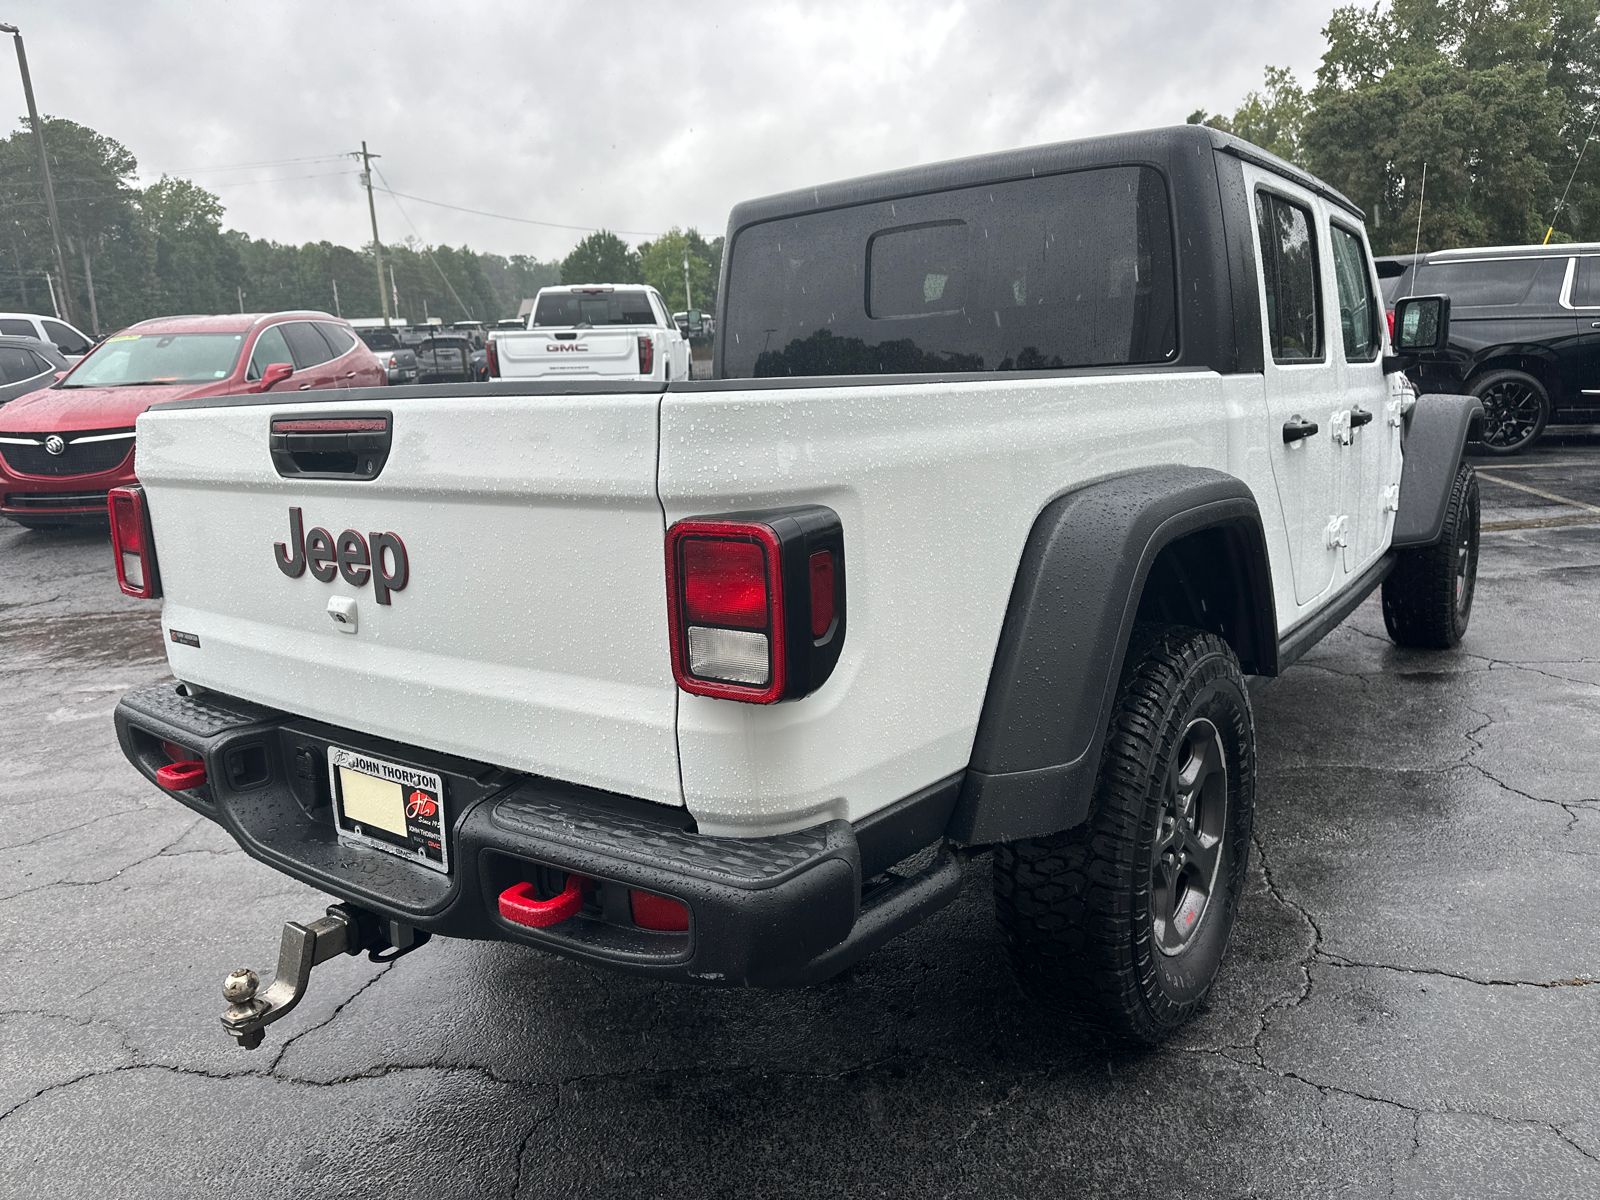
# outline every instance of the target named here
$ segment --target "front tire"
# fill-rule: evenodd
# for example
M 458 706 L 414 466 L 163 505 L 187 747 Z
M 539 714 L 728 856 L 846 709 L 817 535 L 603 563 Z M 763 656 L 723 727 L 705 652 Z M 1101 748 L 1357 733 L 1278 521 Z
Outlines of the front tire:
M 1232 649 L 1214 634 L 1179 626 L 1139 625 L 1130 643 L 1087 822 L 1063 833 L 1001 845 L 993 855 L 997 916 L 1014 973 L 1026 993 L 1069 1019 L 1136 1043 L 1156 1044 L 1181 1026 L 1200 1005 L 1217 977 L 1233 926 L 1245 877 L 1253 815 L 1255 764 L 1253 719 L 1245 682 Z
M 1548 392 L 1540 381 L 1531 375 L 1513 370 L 1492 371 L 1472 383 L 1471 392 L 1482 403 L 1485 415 L 1481 435 L 1481 448 L 1487 455 L 1505 456 L 1519 453 L 1534 444 L 1545 429 L 1551 408 Z
M 1386 628 L 1395 644 L 1409 648 L 1443 650 L 1458 646 L 1468 627 L 1474 594 L 1480 535 L 1480 497 L 1475 473 L 1470 465 L 1462 462 L 1455 477 L 1440 538 L 1434 545 L 1398 551 L 1396 565 L 1382 584 L 1382 606 Z

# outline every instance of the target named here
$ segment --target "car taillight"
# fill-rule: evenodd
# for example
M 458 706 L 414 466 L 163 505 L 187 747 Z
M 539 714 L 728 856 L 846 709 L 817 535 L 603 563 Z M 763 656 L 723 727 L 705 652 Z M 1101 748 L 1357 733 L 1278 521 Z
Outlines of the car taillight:
M 1395 312 L 1391 309 L 1386 313 L 1391 346 L 1393 345 L 1395 336 Z
M 500 370 L 496 340 L 489 340 L 486 349 L 488 374 L 492 377 L 500 377 Z
M 131 597 L 149 599 L 161 596 L 153 539 L 142 486 L 112 488 L 108 496 L 110 522 L 118 580 L 122 591 Z
M 639 372 L 645 375 L 651 374 L 653 370 L 654 346 L 652 337 L 641 335 L 638 339 L 638 350 Z
M 844 637 L 845 587 L 842 526 L 836 513 L 820 505 L 765 512 L 689 519 L 675 523 L 666 535 L 669 618 L 673 672 L 679 687 L 693 694 L 765 704 L 805 696 L 822 685 L 837 662 Z
M 397 364 L 396 355 L 391 354 L 386 365 L 389 368 L 395 368 Z

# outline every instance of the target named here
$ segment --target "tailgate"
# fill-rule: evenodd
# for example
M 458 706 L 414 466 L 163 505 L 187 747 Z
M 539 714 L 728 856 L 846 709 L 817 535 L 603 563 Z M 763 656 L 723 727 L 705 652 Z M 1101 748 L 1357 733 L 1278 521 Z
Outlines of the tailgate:
M 655 491 L 658 395 L 467 396 L 437 394 L 351 403 L 348 399 L 149 411 L 140 418 L 137 470 L 147 492 L 164 595 L 163 620 L 173 672 L 180 679 L 337 725 L 464 757 L 680 805 L 674 730 L 676 703 L 666 624 L 662 513 Z M 268 450 L 271 418 L 391 413 L 392 449 L 378 478 L 368 481 L 279 477 Z M 299 508 L 304 533 L 392 534 L 402 543 L 410 578 L 382 604 L 372 582 L 319 581 L 309 569 L 292 578 L 277 565 L 275 543 L 293 549 L 291 510 Z M 355 605 L 353 635 L 329 615 L 335 599 Z
M 536 331 L 506 335 L 498 339 L 501 375 L 508 377 L 534 377 L 567 375 L 640 376 L 638 339 L 646 330 L 628 326 L 623 329 L 591 329 Z

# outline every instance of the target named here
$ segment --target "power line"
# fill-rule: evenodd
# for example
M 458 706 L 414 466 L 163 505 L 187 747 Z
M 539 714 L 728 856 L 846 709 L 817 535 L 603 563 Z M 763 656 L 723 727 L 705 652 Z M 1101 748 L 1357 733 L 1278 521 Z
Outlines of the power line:
M 423 251 L 434 266 L 448 290 L 469 321 L 473 319 L 471 312 L 462 301 L 435 258 L 430 247 L 425 242 L 406 212 L 396 199 L 396 206 L 413 230 L 419 241 L 423 241 Z M 388 188 L 386 178 L 379 169 L 374 168 L 385 185 L 382 189 L 393 197 L 397 195 Z
M 175 169 L 167 173 L 189 173 L 249 169 L 263 167 L 332 161 L 347 157 L 341 153 L 332 155 L 276 160 L 267 160 L 251 163 Z
M 590 227 L 556 223 L 494 213 L 446 203 L 397 192 L 386 187 L 380 189 L 393 196 L 439 207 L 499 219 L 557 229 L 587 232 L 600 232 L 602 227 Z M 661 235 L 661 231 L 634 231 L 617 229 L 607 231 L 635 236 L 657 237 Z
M 358 175 L 360 172 L 349 170 L 335 172 L 317 173 L 305 175 L 286 177 L 276 177 L 268 179 L 246 180 L 216 182 L 204 185 L 205 188 L 241 186 L 269 183 L 275 183 L 296 180 L 326 178 L 342 176 Z

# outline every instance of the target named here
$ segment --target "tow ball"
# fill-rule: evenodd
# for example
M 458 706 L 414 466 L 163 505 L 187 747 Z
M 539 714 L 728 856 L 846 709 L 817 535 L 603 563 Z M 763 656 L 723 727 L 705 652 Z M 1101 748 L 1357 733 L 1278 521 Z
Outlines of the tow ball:
M 248 967 L 235 970 L 224 979 L 222 991 L 230 1006 L 220 1019 L 224 1029 L 243 1049 L 252 1050 L 262 1043 L 265 1027 L 283 1017 L 298 1005 L 305 994 L 313 967 L 340 954 L 357 955 L 367 949 L 370 961 L 388 963 L 428 942 L 429 934 L 398 922 L 388 921 L 352 905 L 335 905 L 327 909 L 325 916 L 309 923 L 287 922 L 283 930 L 276 975 L 265 991 L 259 995 L 260 977 Z

